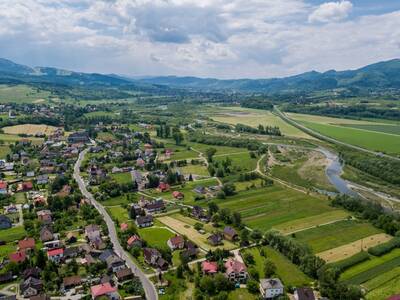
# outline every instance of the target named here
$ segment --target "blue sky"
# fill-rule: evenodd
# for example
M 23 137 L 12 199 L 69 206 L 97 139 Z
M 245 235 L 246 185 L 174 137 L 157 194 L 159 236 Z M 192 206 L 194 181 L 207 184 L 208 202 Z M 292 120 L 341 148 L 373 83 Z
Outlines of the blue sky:
M 259 78 L 287 76 L 312 70 L 323 71 L 334 69 L 340 70 L 360 67 L 377 61 L 400 58 L 400 1 L 394 0 L 186 0 L 0 0 L 0 56 L 31 66 L 50 66 L 87 72 L 115 73 L 135 76 L 150 75 L 191 75 L 205 77 L 232 78 Z

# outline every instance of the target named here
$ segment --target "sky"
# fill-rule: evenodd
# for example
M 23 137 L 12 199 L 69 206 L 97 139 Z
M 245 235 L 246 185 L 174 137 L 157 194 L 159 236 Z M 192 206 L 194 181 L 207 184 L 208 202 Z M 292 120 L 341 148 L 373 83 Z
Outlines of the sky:
M 48 66 L 84 72 L 112 73 L 131 76 L 155 76 L 170 75 L 227 78 L 264 78 L 288 76 L 314 70 L 318 71 L 354 69 L 371 63 L 400 57 L 400 0 L 165 0 L 0 0 L 0 57 L 31 66 Z

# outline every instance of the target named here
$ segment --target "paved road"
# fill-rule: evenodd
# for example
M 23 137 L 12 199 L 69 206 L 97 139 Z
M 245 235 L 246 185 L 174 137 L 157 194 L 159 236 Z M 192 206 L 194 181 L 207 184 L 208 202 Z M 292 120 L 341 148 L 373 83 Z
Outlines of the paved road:
M 323 140 L 336 144 L 342 145 L 357 150 L 374 155 L 378 157 L 384 157 L 399 161 L 400 161 L 400 158 L 389 155 L 383 153 L 377 152 L 360 147 L 343 142 L 326 136 L 321 134 L 320 133 L 313 130 L 302 125 L 290 118 L 284 113 L 279 110 L 275 105 L 274 109 L 277 115 L 282 119 L 293 126 L 294 126 L 310 135 L 320 139 Z
M 88 149 L 81 152 L 77 161 L 74 167 L 74 178 L 78 184 L 81 191 L 84 196 L 91 201 L 91 202 L 103 217 L 107 225 L 109 233 L 109 237 L 114 247 L 114 251 L 123 259 L 135 275 L 139 277 L 144 289 L 146 295 L 146 299 L 151 300 L 157 300 L 158 296 L 155 288 L 151 281 L 147 277 L 143 271 L 134 264 L 132 260 L 127 254 L 124 250 L 119 241 L 117 235 L 114 222 L 101 204 L 95 200 L 93 196 L 86 188 L 86 186 L 80 174 L 80 167 L 86 153 L 87 153 Z

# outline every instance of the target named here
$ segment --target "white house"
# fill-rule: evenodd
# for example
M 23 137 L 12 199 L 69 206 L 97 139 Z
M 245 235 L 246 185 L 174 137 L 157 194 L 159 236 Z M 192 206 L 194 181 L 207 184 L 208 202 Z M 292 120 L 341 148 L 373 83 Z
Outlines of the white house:
M 284 291 L 284 287 L 280 279 L 276 278 L 271 278 L 273 279 L 261 279 L 260 282 L 260 291 L 263 299 L 272 299 L 281 295 L 283 295 Z

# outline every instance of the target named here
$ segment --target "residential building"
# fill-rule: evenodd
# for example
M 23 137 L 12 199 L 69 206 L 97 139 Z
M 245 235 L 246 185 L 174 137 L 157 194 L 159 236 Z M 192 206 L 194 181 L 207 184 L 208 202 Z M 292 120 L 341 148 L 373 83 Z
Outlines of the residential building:
M 37 176 L 36 180 L 38 185 L 43 184 L 47 184 L 48 182 L 48 175 L 46 174 L 41 175 Z
M 35 246 L 35 240 L 32 238 L 26 238 L 24 239 L 19 241 L 18 243 L 18 247 L 20 251 L 22 251 L 26 252 L 32 250 L 34 250 Z
M 127 245 L 128 249 L 132 248 L 136 246 L 137 247 L 142 247 L 142 241 L 139 236 L 135 235 L 131 236 L 127 241 Z
M 214 246 L 221 245 L 222 243 L 222 235 L 219 233 L 213 233 L 215 234 L 211 234 L 207 239 L 207 241 L 208 241 L 210 245 Z
M 101 231 L 99 226 L 94 224 L 92 224 L 85 227 L 85 234 L 86 238 L 90 241 L 101 239 Z
M 44 222 L 42 223 L 48 224 L 52 222 L 52 214 L 50 210 L 40 210 L 42 211 L 38 211 L 37 214 L 39 221 Z
M 125 268 L 118 270 L 115 274 L 115 276 L 116 278 L 119 283 L 132 279 L 134 276 L 131 269 L 129 268 Z
M 151 215 L 147 215 L 145 216 L 138 216 L 135 221 L 136 225 L 140 228 L 149 227 L 153 225 L 153 216 Z
M 8 192 L 8 183 L 5 181 L 0 181 L 0 194 L 7 194 Z
M 47 251 L 47 255 L 48 259 L 54 262 L 55 263 L 60 263 L 64 257 L 64 250 L 63 248 L 59 248 L 57 249 L 52 249 Z
M 247 269 L 245 264 L 233 258 L 228 258 L 224 265 L 226 269 L 226 270 L 225 274 L 230 281 L 243 283 L 247 281 L 248 276 Z
M 281 295 L 283 295 L 284 291 L 284 287 L 280 279 L 276 278 L 271 278 L 273 279 L 261 279 L 260 282 L 260 291 L 263 299 L 272 299 Z
M 65 290 L 78 286 L 82 284 L 82 280 L 80 276 L 78 275 L 74 275 L 76 276 L 71 276 L 63 278 L 63 287 Z
M 55 238 L 54 237 L 52 230 L 47 226 L 45 226 L 41 228 L 40 233 L 40 239 L 42 242 L 46 242 L 51 241 Z
M 151 248 L 144 248 L 143 251 L 144 259 L 146 263 L 154 267 L 158 268 L 162 270 L 166 270 L 168 267 L 168 263 L 162 258 L 161 254 L 157 249 Z
M 36 296 L 37 295 L 41 292 L 43 288 L 43 284 L 41 280 L 34 277 L 29 277 L 23 281 L 20 286 L 20 291 L 23 296 L 27 298 L 28 297 Z
M 294 292 L 294 296 L 295 300 L 315 300 L 314 290 L 308 287 L 300 287 L 302 288 L 297 288 Z
M 22 251 L 19 251 L 9 254 L 9 259 L 11 262 L 20 263 L 24 262 L 25 261 L 27 257 L 25 252 Z
M 185 241 L 183 237 L 181 236 L 175 236 L 171 238 L 167 241 L 167 243 L 169 247 L 172 251 L 179 249 L 183 249 L 185 245 Z
M 4 215 L 0 215 L 0 229 L 7 229 L 12 227 L 12 223 L 11 221 L 9 217 L 8 219 L 8 217 Z
M 108 282 L 97 285 L 90 287 L 92 299 L 98 299 L 104 296 L 111 300 L 116 300 L 120 299 L 119 295 L 117 291 L 117 288 L 112 286 L 109 282 Z
M 235 229 L 229 226 L 226 226 L 223 232 L 224 238 L 230 241 L 232 241 L 237 240 L 238 236 L 238 235 Z
M 203 274 L 212 275 L 218 272 L 218 266 L 217 262 L 207 261 L 203 261 L 201 265 Z

